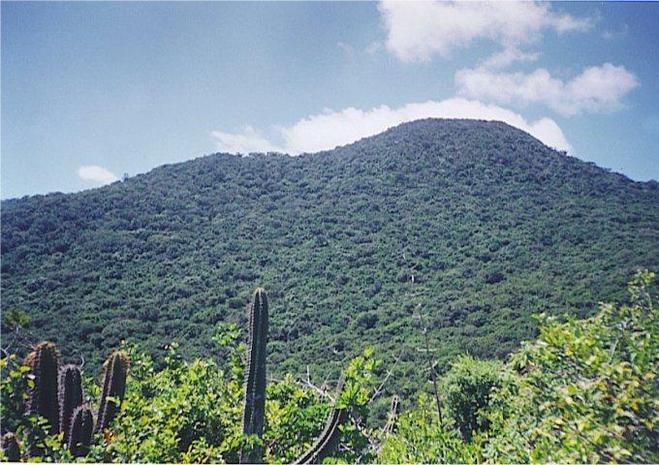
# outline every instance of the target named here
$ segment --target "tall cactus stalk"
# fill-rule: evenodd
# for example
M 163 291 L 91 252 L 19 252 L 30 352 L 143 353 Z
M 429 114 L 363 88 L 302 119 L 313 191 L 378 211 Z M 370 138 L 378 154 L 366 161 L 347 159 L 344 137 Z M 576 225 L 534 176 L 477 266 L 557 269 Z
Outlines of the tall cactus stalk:
M 124 398 L 129 359 L 127 355 L 122 351 L 115 351 L 109 357 L 104 364 L 104 378 L 102 395 L 97 417 L 97 431 L 101 431 L 110 425 L 119 411 L 120 405 Z
M 338 444 L 340 439 L 340 433 L 339 426 L 347 419 L 348 411 L 344 408 L 338 409 L 338 402 L 343 390 L 344 380 L 345 379 L 341 378 L 338 389 L 337 399 L 331 411 L 324 429 L 310 449 L 309 449 L 293 463 L 296 465 L 309 464 L 317 464 L 322 463 L 323 459 L 327 457 L 331 454 Z
M 66 365 L 60 368 L 59 377 L 59 399 L 60 419 L 59 426 L 60 430 L 63 434 L 63 438 L 64 444 L 68 442 L 71 419 L 74 410 L 82 404 L 83 398 L 82 382 L 80 369 L 74 365 Z
M 30 391 L 27 406 L 27 410 L 28 414 L 38 414 L 47 419 L 50 425 L 50 434 L 57 434 L 59 430 L 58 376 L 59 362 L 59 354 L 55 345 L 50 342 L 42 342 L 37 345 L 34 351 L 29 354 L 25 362 L 30 368 L 34 377 L 34 386 Z
M 20 447 L 15 434 L 11 432 L 8 432 L 3 435 L 1 440 L 2 442 L 1 446 L 4 457 L 3 461 L 12 462 L 20 462 L 21 456 Z
M 266 290 L 259 288 L 255 290 L 250 308 L 248 365 L 245 380 L 245 401 L 242 424 L 244 435 L 255 435 L 262 439 L 265 413 L 266 379 L 266 349 L 268 329 L 268 304 Z M 240 463 L 262 463 L 263 451 L 261 445 L 252 445 L 243 447 L 240 456 Z
M 72 413 L 71 420 L 69 427 L 70 434 L 66 443 L 68 448 L 74 457 L 82 457 L 88 454 L 91 443 L 93 432 L 93 416 L 90 408 L 84 404 L 75 408 Z

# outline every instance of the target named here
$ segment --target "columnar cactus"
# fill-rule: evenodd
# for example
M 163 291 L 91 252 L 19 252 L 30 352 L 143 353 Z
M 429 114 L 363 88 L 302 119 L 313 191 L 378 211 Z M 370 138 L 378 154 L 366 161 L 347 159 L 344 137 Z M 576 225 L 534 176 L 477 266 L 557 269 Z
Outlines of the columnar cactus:
M 60 419 L 59 426 L 60 430 L 63 434 L 63 439 L 64 443 L 68 443 L 69 431 L 71 424 L 71 419 L 74 409 L 82 404 L 83 398 L 82 382 L 80 369 L 74 365 L 66 365 L 60 368 L 59 375 L 59 399 Z
M 70 434 L 66 443 L 67 447 L 71 452 L 74 457 L 81 457 L 88 454 L 91 443 L 93 432 L 93 416 L 90 408 L 84 404 L 75 408 L 72 413 L 71 420 L 69 427 Z
M 10 432 L 3 434 L 1 441 L 2 441 L 1 445 L 2 451 L 4 455 L 4 460 L 8 462 L 19 462 L 21 458 L 20 447 L 15 434 Z
M 97 431 L 101 431 L 110 425 L 118 413 L 120 405 L 124 398 L 129 359 L 127 355 L 122 351 L 114 351 L 109 357 L 104 364 L 104 378 L 102 395 L 97 418 L 97 423 L 96 427 Z
M 28 414 L 38 414 L 46 418 L 50 424 L 50 433 L 55 434 L 59 433 L 59 424 L 58 381 L 59 355 L 56 346 L 50 342 L 42 342 L 37 345 L 34 351 L 29 354 L 26 360 L 26 365 L 30 366 L 34 380 L 34 386 L 30 391 L 27 406 L 27 410 Z
M 267 295 L 264 289 L 258 288 L 254 293 L 250 307 L 249 348 L 245 384 L 245 401 L 242 424 L 244 435 L 255 435 L 261 438 L 263 433 L 265 411 L 266 381 L 266 349 L 268 329 L 268 306 Z M 240 455 L 240 463 L 261 463 L 263 451 L 261 446 L 253 445 L 244 447 Z
M 340 379 L 338 391 L 337 400 L 331 411 L 324 429 L 310 449 L 308 450 L 293 463 L 297 465 L 308 464 L 317 464 L 322 463 L 323 459 L 330 455 L 340 440 L 340 433 L 339 426 L 346 420 L 348 413 L 346 408 L 338 408 L 338 403 L 343 389 L 344 379 Z

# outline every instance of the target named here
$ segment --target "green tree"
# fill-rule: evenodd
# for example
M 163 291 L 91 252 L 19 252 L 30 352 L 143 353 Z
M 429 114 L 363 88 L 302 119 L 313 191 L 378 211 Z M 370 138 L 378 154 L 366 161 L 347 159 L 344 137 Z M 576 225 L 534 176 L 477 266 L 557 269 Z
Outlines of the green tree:
M 504 381 L 503 376 L 503 363 L 493 360 L 478 360 L 464 354 L 452 362 L 450 370 L 443 376 L 442 389 L 446 407 L 457 428 L 465 441 L 470 441 L 474 433 L 481 431 L 486 431 L 489 425 L 489 421 L 484 413 L 490 402 L 493 392 L 501 387 Z

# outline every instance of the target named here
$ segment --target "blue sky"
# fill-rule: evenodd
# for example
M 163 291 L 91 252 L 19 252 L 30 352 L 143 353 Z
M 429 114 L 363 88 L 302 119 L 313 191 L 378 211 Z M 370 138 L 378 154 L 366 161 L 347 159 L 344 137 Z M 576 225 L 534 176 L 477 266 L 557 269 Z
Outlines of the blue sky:
M 430 116 L 500 119 L 528 131 L 546 143 L 637 180 L 659 179 L 659 3 L 419 3 L 58 3 L 2 3 L 1 196 L 7 198 L 39 193 L 78 191 L 149 170 L 161 164 L 186 160 L 214 152 L 286 151 L 292 154 L 334 147 L 380 131 L 403 121 Z

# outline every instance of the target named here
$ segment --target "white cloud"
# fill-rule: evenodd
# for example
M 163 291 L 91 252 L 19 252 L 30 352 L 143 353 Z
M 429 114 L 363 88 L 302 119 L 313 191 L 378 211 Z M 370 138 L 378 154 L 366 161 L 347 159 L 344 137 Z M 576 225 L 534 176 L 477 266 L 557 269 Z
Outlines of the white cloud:
M 531 73 L 513 72 L 495 72 L 483 67 L 459 70 L 454 77 L 460 93 L 466 97 L 493 101 L 501 103 L 541 103 L 564 115 L 572 115 L 584 112 L 605 112 L 620 109 L 622 98 L 639 85 L 637 78 L 623 67 L 605 63 L 604 65 L 587 68 L 581 74 L 567 81 L 553 77 L 546 69 L 540 68 Z
M 117 181 L 118 177 L 110 171 L 100 166 L 94 165 L 86 165 L 78 168 L 77 173 L 82 180 L 91 182 L 99 184 L 108 184 Z
M 385 105 L 366 110 L 351 107 L 338 111 L 326 110 L 319 114 L 309 116 L 288 127 L 278 128 L 284 145 L 279 151 L 294 154 L 325 150 L 356 141 L 362 138 L 374 135 L 404 122 L 425 118 L 460 118 L 502 121 L 529 133 L 547 145 L 562 150 L 571 151 L 571 147 L 559 126 L 550 118 L 543 118 L 533 122 L 526 121 L 521 115 L 495 105 L 488 105 L 478 101 L 459 98 L 453 98 L 440 101 L 429 101 L 422 103 L 413 103 L 395 109 Z M 233 135 L 239 138 L 247 137 L 245 133 Z M 257 136 L 257 143 L 260 143 L 260 136 Z M 271 146 L 275 145 L 265 141 Z
M 282 152 L 283 150 L 273 144 L 258 133 L 253 127 L 248 125 L 244 127 L 242 131 L 238 133 L 231 133 L 219 131 L 213 131 L 211 134 L 216 141 L 216 146 L 219 151 L 223 152 L 247 154 L 253 152 Z
M 591 21 L 553 12 L 548 4 L 531 1 L 525 2 L 491 1 L 487 2 L 421 1 L 409 1 L 380 1 L 379 8 L 387 33 L 386 48 L 402 61 L 410 62 L 419 61 L 429 61 L 435 54 L 446 58 L 454 49 L 468 47 L 475 39 L 487 39 L 508 47 L 518 44 L 530 42 L 539 38 L 543 30 L 552 29 L 559 33 L 570 31 L 587 30 L 591 25 Z

